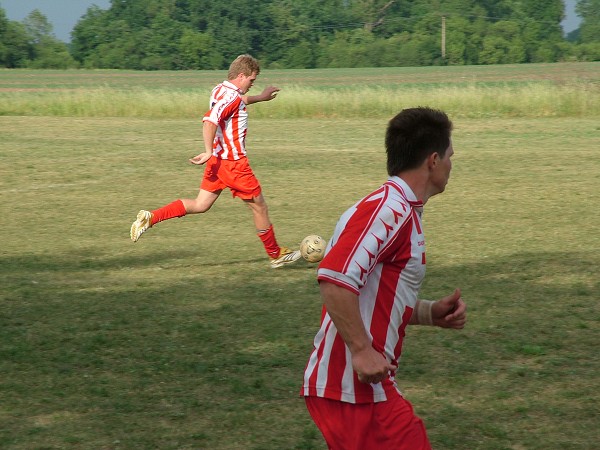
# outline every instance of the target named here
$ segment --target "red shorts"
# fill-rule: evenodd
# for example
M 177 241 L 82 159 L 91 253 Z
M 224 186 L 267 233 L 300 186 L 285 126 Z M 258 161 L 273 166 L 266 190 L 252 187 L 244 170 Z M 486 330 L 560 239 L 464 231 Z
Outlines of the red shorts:
M 432 450 L 428 439 L 424 425 L 421 419 L 415 415 L 411 404 L 398 393 L 386 401 L 374 403 L 355 404 L 318 397 L 305 397 L 307 407 L 315 423 L 325 438 L 329 449 L 336 450 L 379 450 L 383 449 L 404 450 Z
M 251 199 L 261 194 L 261 187 L 259 182 L 249 165 L 247 157 L 236 161 L 225 160 L 212 156 L 206 164 L 203 178 L 200 187 L 202 189 L 211 192 L 221 191 L 228 187 L 232 193 L 233 197 L 238 197 L 242 199 Z

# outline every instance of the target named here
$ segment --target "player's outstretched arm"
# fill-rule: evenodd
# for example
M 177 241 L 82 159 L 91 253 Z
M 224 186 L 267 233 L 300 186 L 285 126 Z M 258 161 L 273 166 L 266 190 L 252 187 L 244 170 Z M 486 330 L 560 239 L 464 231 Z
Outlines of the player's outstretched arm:
M 252 104 L 254 103 L 273 100 L 276 96 L 280 89 L 274 86 L 268 86 L 263 90 L 261 94 L 254 96 L 242 95 L 242 99 L 246 105 Z

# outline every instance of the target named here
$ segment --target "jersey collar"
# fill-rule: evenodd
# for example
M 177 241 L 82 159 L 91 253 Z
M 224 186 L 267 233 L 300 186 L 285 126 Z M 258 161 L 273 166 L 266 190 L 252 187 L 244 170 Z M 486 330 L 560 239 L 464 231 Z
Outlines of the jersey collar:
M 226 80 L 222 82 L 222 85 L 226 87 L 227 88 L 232 89 L 238 92 L 239 93 L 241 93 L 240 89 L 228 80 Z
M 408 184 L 401 178 L 397 176 L 393 176 L 388 179 L 387 184 L 397 189 L 413 208 L 422 211 L 423 203 L 420 199 L 419 201 L 416 196 Z

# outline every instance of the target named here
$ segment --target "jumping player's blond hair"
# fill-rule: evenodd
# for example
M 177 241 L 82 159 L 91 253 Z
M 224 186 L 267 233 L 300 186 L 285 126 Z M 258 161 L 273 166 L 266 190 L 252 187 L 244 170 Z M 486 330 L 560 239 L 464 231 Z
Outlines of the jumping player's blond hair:
M 237 57 L 231 64 L 228 71 L 228 79 L 231 80 L 235 79 L 240 74 L 247 76 L 249 76 L 253 73 L 260 74 L 260 65 L 258 61 L 252 55 L 244 54 Z

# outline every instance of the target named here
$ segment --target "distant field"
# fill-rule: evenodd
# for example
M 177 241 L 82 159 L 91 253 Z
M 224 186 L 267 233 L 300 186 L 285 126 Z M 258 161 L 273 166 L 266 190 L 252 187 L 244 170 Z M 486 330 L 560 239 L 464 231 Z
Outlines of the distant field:
M 263 70 L 258 82 L 277 84 L 283 87 L 299 84 L 316 87 L 320 89 L 353 85 L 372 87 L 393 84 L 439 84 L 448 85 L 468 83 L 512 83 L 538 81 L 550 81 L 560 83 L 576 81 L 600 81 L 600 61 L 587 63 L 567 63 L 469 66 L 337 69 L 311 69 Z M 17 69 L 19 70 L 0 70 L 0 89 L 77 89 L 87 87 L 107 86 L 113 88 L 126 88 L 139 87 L 161 89 L 190 88 L 195 89 L 212 88 L 214 84 L 226 78 L 226 71 L 151 71 L 147 72 L 114 70 L 76 70 L 66 71 Z
M 264 105 L 255 112 L 254 118 L 387 117 L 406 105 L 425 104 L 443 109 L 457 117 L 473 118 L 496 117 L 600 117 L 600 62 L 490 66 L 354 69 L 264 70 L 253 93 L 270 84 L 281 87 L 280 100 Z M 0 115 L 44 115 L 86 117 L 190 118 L 202 114 L 211 88 L 227 76 L 225 71 L 142 72 L 108 70 L 86 71 L 48 71 L 0 70 Z
M 202 170 L 186 163 L 201 147 L 201 123 L 209 88 L 224 77 L 221 73 L 32 72 L 0 71 L 0 242 L 0 448 L 11 450 L 50 449 L 121 449 L 318 450 L 326 448 L 299 395 L 302 374 L 322 312 L 313 264 L 303 263 L 272 271 L 253 229 L 248 209 L 225 193 L 209 213 L 160 223 L 135 244 L 128 239 L 129 226 L 140 208 L 153 209 L 177 198 L 195 196 Z M 447 191 L 427 203 L 424 216 L 429 268 L 421 296 L 435 299 L 460 286 L 469 307 L 469 324 L 461 332 L 409 326 L 398 378 L 400 387 L 424 420 L 435 450 L 588 450 L 597 448 L 600 410 L 600 360 L 597 356 L 600 327 L 600 241 L 596 205 L 600 204 L 600 123 L 596 114 L 514 118 L 504 112 L 468 119 L 454 114 L 454 167 Z M 459 68 L 265 72 L 263 83 L 280 83 L 285 91 L 271 104 L 253 105 L 248 142 L 251 162 L 264 187 L 279 240 L 283 245 L 296 246 L 305 235 L 316 233 L 329 239 L 338 216 L 350 205 L 386 179 L 382 137 L 388 117 L 381 111 L 365 117 L 259 117 L 263 108 L 291 102 L 286 92 L 336 91 L 348 78 L 374 89 L 385 77 L 410 79 L 423 92 L 453 91 L 458 74 L 476 73 L 477 83 L 567 86 L 574 81 L 585 87 L 590 104 L 597 102 L 598 64 Z M 68 109 L 9 115 L 4 100 L 8 91 L 32 103 L 29 90 L 51 89 L 96 92 L 100 78 L 107 94 L 131 90 L 133 100 L 154 99 L 150 85 L 167 95 L 187 90 L 197 102 L 186 117 L 104 117 L 107 108 L 88 118 L 89 108 L 68 117 Z

